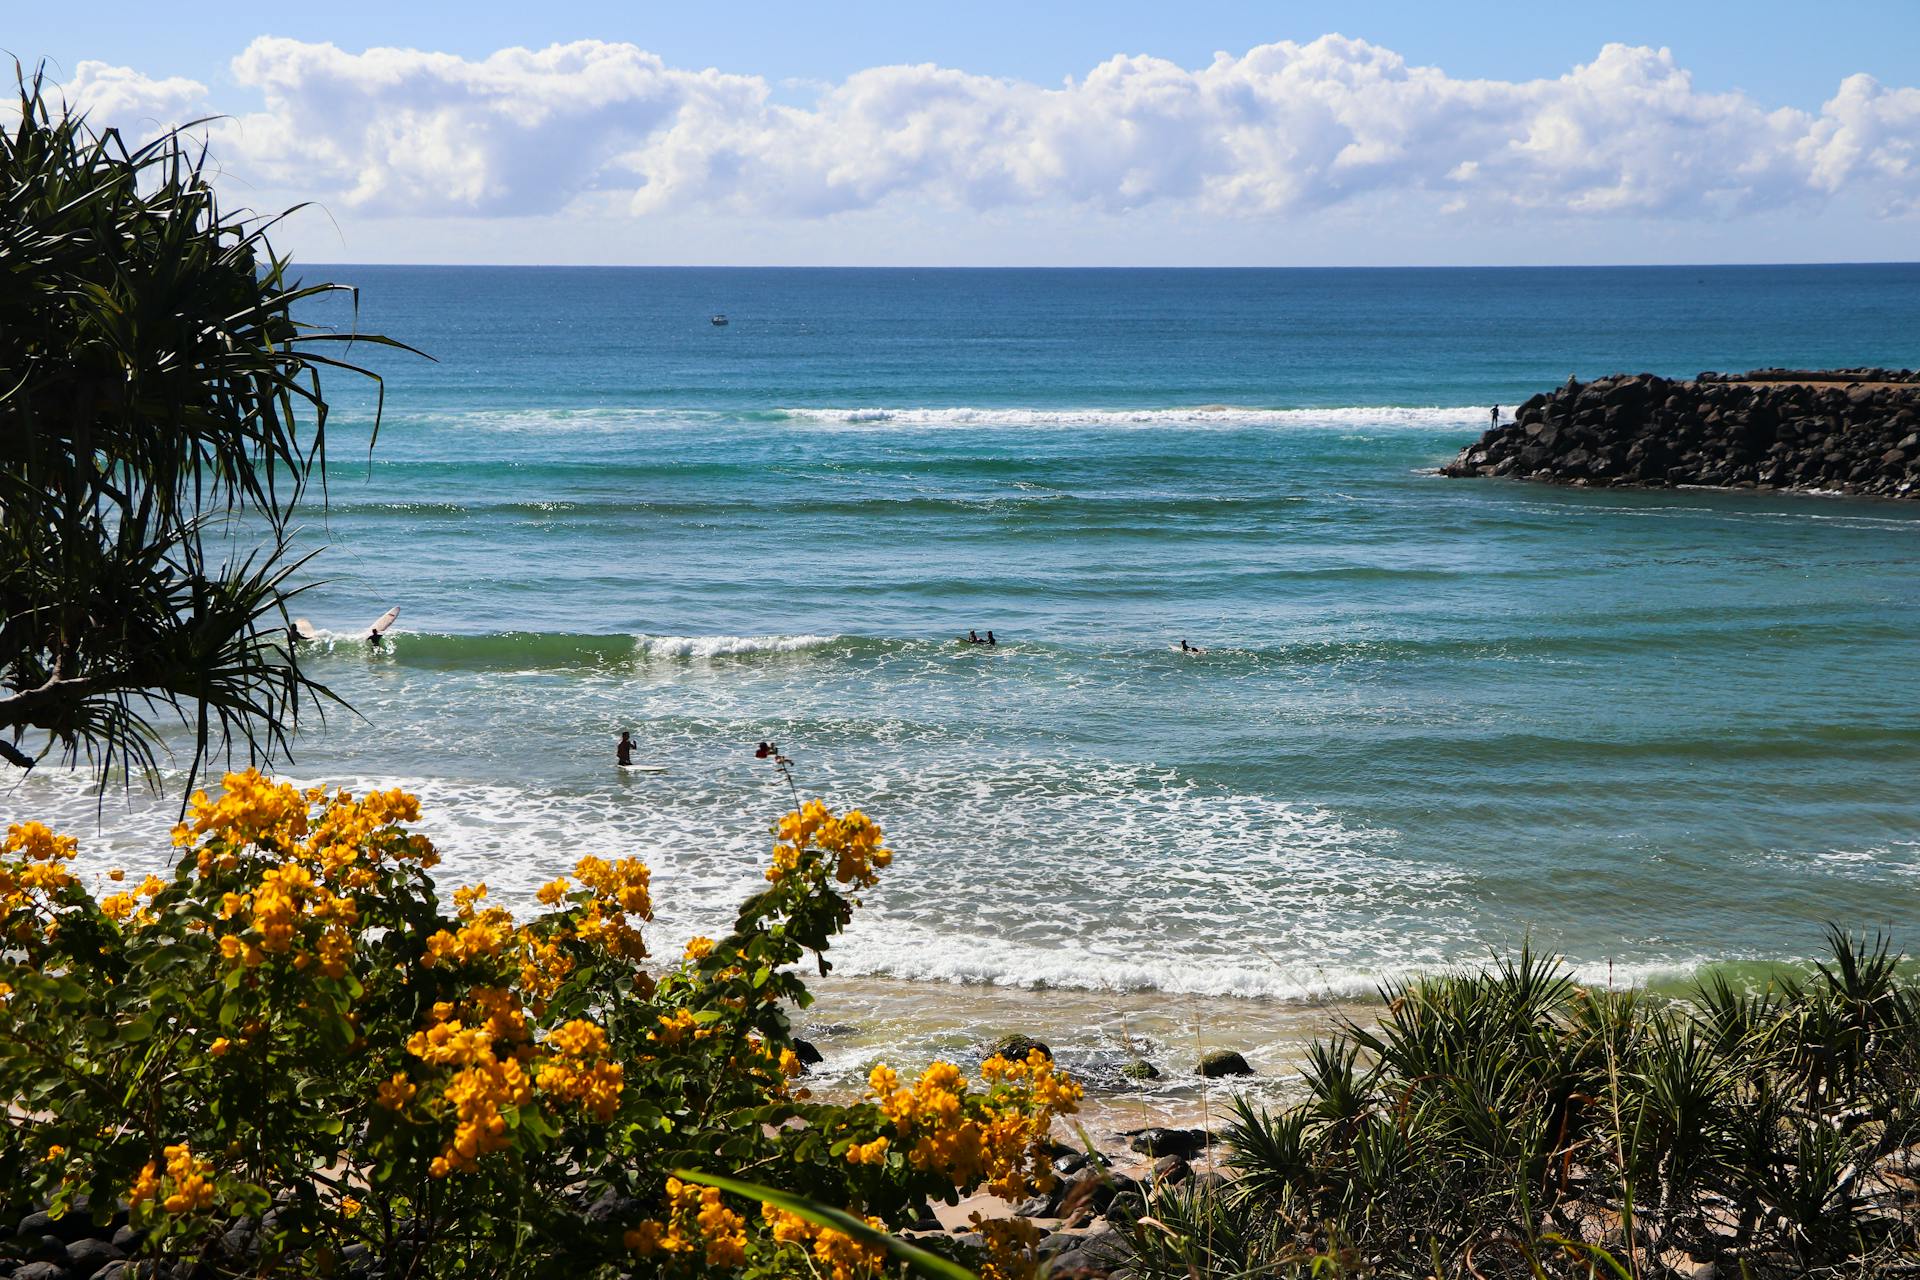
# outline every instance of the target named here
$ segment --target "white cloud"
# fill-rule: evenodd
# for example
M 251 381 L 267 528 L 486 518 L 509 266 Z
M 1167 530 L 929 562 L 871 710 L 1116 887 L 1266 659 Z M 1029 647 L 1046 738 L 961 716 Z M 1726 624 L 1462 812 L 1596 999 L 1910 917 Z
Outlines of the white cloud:
M 161 129 L 208 113 L 206 85 L 184 77 L 153 79 L 135 70 L 85 59 L 77 64 L 73 78 L 60 89 L 66 100 L 84 109 L 95 124 L 119 126 L 131 140 L 142 140 Z
M 1668 51 L 1612 44 L 1561 77 L 1516 81 L 1456 79 L 1376 45 L 1331 34 L 1307 44 L 1267 44 L 1194 70 L 1154 57 L 1116 57 L 1055 89 L 932 65 L 874 67 L 822 88 L 807 107 L 781 105 L 759 77 L 675 68 L 633 45 L 584 41 L 537 50 L 505 49 L 480 60 L 397 48 L 348 53 L 332 45 L 261 37 L 233 61 L 233 73 L 265 106 L 218 127 L 216 148 L 230 168 L 260 182 L 380 215 L 527 215 L 616 201 L 638 216 L 697 209 L 793 219 L 920 204 L 963 210 L 1081 207 L 1116 214 L 1158 205 L 1206 215 L 1261 218 L 1381 195 L 1449 216 L 1534 213 L 1674 219 L 1738 215 L 1821 202 L 1843 190 L 1861 190 L 1885 213 L 1911 212 L 1920 200 L 1920 91 L 1850 76 L 1818 113 L 1770 107 L 1743 93 L 1702 93 Z M 203 86 L 85 62 L 68 92 L 106 118 L 168 119 L 202 109 Z

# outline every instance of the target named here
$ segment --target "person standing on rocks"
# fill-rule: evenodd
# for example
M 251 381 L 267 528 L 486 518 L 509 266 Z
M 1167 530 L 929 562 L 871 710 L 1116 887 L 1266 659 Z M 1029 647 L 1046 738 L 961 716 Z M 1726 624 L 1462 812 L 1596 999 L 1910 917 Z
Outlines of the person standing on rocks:
M 1500 425 L 1501 411 L 1499 404 L 1495 404 L 1491 407 L 1490 414 L 1490 428 L 1496 428 Z

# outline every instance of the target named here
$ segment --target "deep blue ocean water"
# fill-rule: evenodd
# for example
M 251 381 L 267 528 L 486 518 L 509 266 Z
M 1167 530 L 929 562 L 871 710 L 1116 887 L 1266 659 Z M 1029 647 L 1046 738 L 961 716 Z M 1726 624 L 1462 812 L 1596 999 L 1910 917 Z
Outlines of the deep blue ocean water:
M 584 853 L 641 853 L 655 865 L 663 944 L 720 925 L 757 878 L 784 789 L 751 749 L 769 736 L 794 758 L 801 788 L 876 814 L 901 855 L 838 955 L 843 971 L 906 978 L 1289 997 L 1364 992 L 1379 977 L 1476 958 L 1529 935 L 1591 975 L 1679 979 L 1702 963 L 1802 958 L 1818 950 L 1822 921 L 1889 928 L 1920 948 L 1920 505 L 1744 493 L 1576 491 L 1433 474 L 1486 424 L 1487 412 L 1576 375 L 1842 364 L 1920 365 L 1920 266 L 1780 268 L 1212 271 L 619 270 L 347 267 L 320 273 L 361 285 L 360 324 L 413 342 L 438 363 L 370 352 L 387 375 L 385 422 L 369 459 L 370 399 L 339 381 L 327 509 L 309 522 L 316 584 L 299 609 L 330 635 L 311 662 L 358 710 L 310 724 L 291 774 L 304 780 L 403 782 L 423 792 L 451 874 L 518 900 Z M 115 861 L 165 859 L 152 806 L 111 801 L 99 825 L 80 779 L 34 775 L 8 807 L 60 815 Z M 351 637 L 391 604 L 403 611 L 391 650 L 373 654 Z M 611 767 L 622 727 L 666 773 L 633 777 Z M 954 643 L 968 628 L 997 633 L 992 651 Z

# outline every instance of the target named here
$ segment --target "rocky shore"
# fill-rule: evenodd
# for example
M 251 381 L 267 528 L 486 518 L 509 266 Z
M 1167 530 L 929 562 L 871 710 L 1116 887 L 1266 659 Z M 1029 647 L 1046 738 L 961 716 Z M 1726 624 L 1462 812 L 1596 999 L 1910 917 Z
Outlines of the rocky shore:
M 1440 471 L 1454 477 L 1505 476 L 1589 487 L 1656 487 L 1691 486 L 1852 494 L 1896 498 L 1920 498 L 1920 372 L 1865 368 L 1820 371 L 1768 368 L 1741 374 L 1703 373 L 1691 381 L 1672 381 L 1652 374 L 1616 375 L 1584 383 L 1572 380 L 1519 406 L 1512 421 L 1492 428 Z

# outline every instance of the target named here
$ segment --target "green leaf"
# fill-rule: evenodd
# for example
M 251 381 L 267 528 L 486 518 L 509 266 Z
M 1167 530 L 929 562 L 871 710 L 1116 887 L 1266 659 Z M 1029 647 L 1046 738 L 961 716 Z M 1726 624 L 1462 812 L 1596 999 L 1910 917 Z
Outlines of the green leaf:
M 787 1192 L 723 1176 L 677 1169 L 673 1175 L 685 1182 L 711 1186 L 746 1199 L 770 1203 L 815 1225 L 839 1231 L 868 1246 L 886 1251 L 918 1274 L 950 1280 L 977 1280 L 975 1274 L 956 1264 L 882 1231 L 843 1211 L 822 1205 Z

